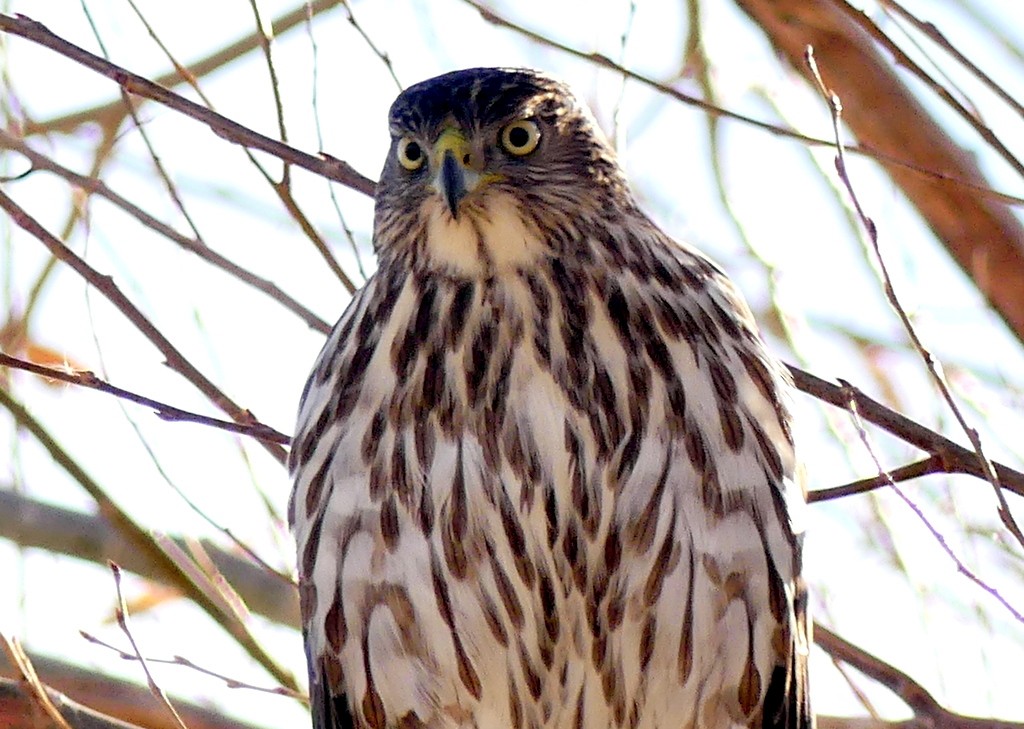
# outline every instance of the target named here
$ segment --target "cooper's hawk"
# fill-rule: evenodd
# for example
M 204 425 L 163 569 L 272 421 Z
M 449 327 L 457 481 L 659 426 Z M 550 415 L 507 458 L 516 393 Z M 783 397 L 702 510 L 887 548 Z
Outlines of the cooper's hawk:
M 296 482 L 290 512 L 296 535 L 313 717 L 316 727 L 475 727 L 479 729 L 808 727 L 806 598 L 800 575 L 803 496 L 796 483 L 786 377 L 764 348 L 746 304 L 720 269 L 692 248 L 674 243 L 640 211 L 610 148 L 592 118 L 564 85 L 534 71 L 472 68 L 416 84 L 400 95 L 390 111 L 391 146 L 377 190 L 374 241 L 380 267 L 348 306 L 326 344 L 305 388 L 291 460 Z

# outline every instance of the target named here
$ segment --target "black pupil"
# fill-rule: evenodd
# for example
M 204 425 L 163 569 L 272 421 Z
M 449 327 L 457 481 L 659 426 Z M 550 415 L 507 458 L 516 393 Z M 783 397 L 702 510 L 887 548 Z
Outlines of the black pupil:
M 414 142 L 409 142 L 405 148 L 405 155 L 408 160 L 414 162 L 420 159 L 422 155 L 422 151 L 418 143 Z
M 518 148 L 527 146 L 530 140 L 530 133 L 523 127 L 518 126 L 509 130 L 508 135 L 508 141 L 511 146 Z

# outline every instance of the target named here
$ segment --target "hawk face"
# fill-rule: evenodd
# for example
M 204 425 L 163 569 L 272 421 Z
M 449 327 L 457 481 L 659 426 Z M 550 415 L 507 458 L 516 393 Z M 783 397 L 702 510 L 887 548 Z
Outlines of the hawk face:
M 450 73 L 413 86 L 400 95 L 391 108 L 389 119 L 392 142 L 376 194 L 375 247 L 382 258 L 401 257 L 415 268 L 440 269 L 455 275 L 489 275 L 500 269 L 527 264 L 551 250 L 552 242 L 576 238 L 578 219 L 600 217 L 613 207 L 621 211 L 623 198 L 632 202 L 613 152 L 589 114 L 562 83 L 532 70 L 471 69 Z

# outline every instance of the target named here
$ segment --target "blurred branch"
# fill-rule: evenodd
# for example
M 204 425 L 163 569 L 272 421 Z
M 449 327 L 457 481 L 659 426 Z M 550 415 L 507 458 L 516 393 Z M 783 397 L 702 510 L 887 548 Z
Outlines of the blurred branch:
M 41 713 L 36 696 L 24 683 L 7 678 L 0 678 L 0 724 L 7 729 L 55 729 L 61 725 Z M 65 724 L 73 729 L 142 729 L 137 726 L 97 712 L 71 700 L 54 690 L 47 688 L 46 695 L 56 707 Z
M 0 14 L 0 30 L 24 38 L 74 61 L 118 83 L 126 93 L 156 101 L 206 125 L 216 134 L 230 142 L 265 152 L 294 165 L 308 170 L 368 195 L 373 195 L 374 182 L 359 173 L 347 163 L 323 153 L 314 156 L 247 128 L 207 108 L 189 100 L 145 78 L 107 61 L 55 35 L 41 24 L 27 17 Z
M 968 717 L 953 713 L 943 708 L 927 690 L 905 673 L 858 647 L 846 641 L 819 623 L 815 623 L 813 632 L 814 642 L 832 657 L 851 665 L 865 675 L 889 689 L 905 703 L 915 714 L 913 722 L 899 722 L 902 726 L 927 727 L 931 729 L 1021 729 L 1024 724 L 987 718 Z M 872 722 L 850 724 L 845 726 L 868 729 L 877 726 L 893 727 L 890 723 L 871 720 L 851 720 L 855 722 Z M 835 719 L 818 717 L 819 729 L 841 725 L 831 723 Z
M 879 153 L 875 156 L 966 273 L 1022 342 L 1024 333 L 1024 229 L 1010 209 L 1000 203 L 952 181 L 926 177 L 891 162 L 892 156 L 907 160 L 917 167 L 940 171 L 977 189 L 989 185 L 973 156 L 953 141 L 897 75 L 892 59 L 882 57 L 875 40 L 852 17 L 861 12 L 838 0 L 736 0 L 796 69 L 814 83 L 803 56 L 808 45 L 814 47 L 825 84 L 844 100 L 845 120 L 862 147 Z
M 0 643 L 9 662 L 14 668 L 16 674 L 20 679 L 23 687 L 29 690 L 36 709 L 41 710 L 58 729 L 71 729 L 49 696 L 45 687 L 40 680 L 31 661 L 16 638 L 9 639 L 0 632 Z
M 98 272 L 48 231 L 0 189 L 0 207 L 10 215 L 13 222 L 41 242 L 53 256 L 67 264 L 87 282 L 103 295 L 165 356 L 167 366 L 180 374 L 236 422 L 253 425 L 259 422 L 251 412 L 240 407 L 199 371 L 122 292 L 112 278 Z M 286 453 L 279 445 L 262 441 L 264 448 L 283 465 Z
M 31 661 L 46 688 L 48 696 L 72 729 L 170 729 L 174 726 L 146 687 L 66 663 L 56 659 L 33 654 Z M 0 654 L 0 725 L 6 729 L 51 729 L 52 725 L 42 722 L 32 697 Z M 175 699 L 175 703 L 189 729 L 257 729 L 252 726 L 181 699 Z
M 220 625 L 254 660 L 262 666 L 278 681 L 289 688 L 298 688 L 294 677 L 279 665 L 255 639 L 244 624 L 222 609 L 214 599 L 159 547 L 148 532 L 139 525 L 107 495 L 103 488 L 64 450 L 32 415 L 4 389 L 0 388 L 0 405 L 8 410 L 17 424 L 32 434 L 51 456 L 96 502 L 100 510 L 126 542 L 162 568 L 172 578 L 170 584 L 179 589 Z
M 26 548 L 37 548 L 56 554 L 62 554 L 104 565 L 110 561 L 144 578 L 168 585 L 175 585 L 175 577 L 162 560 L 154 559 L 149 550 L 140 550 L 102 512 L 98 515 L 89 515 L 40 502 L 8 489 L 0 489 L 0 537 Z M 226 551 L 207 540 L 201 540 L 200 544 L 215 566 L 254 613 L 262 615 L 272 621 L 295 628 L 299 628 L 299 610 L 296 590 L 279 576 L 249 560 Z M 186 541 L 179 537 L 174 540 L 181 549 L 189 549 Z
M 27 371 L 39 376 L 105 392 L 119 398 L 152 408 L 158 417 L 167 421 L 193 422 L 235 433 L 246 435 L 259 440 L 287 445 L 291 438 L 263 423 L 243 424 L 222 420 L 183 410 L 174 406 L 128 391 L 110 384 L 96 376 L 93 372 L 86 370 L 64 370 L 41 365 L 16 358 L 0 352 L 0 366 Z

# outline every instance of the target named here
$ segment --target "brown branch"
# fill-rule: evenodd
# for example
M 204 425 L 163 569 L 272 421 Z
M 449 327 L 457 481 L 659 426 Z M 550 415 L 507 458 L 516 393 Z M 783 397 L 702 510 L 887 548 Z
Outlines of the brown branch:
M 923 21 L 894 0 L 880 0 L 882 6 L 894 12 L 912 25 L 923 34 L 965 68 L 995 94 L 1019 116 L 1024 117 L 1024 106 L 965 55 L 956 48 L 932 23 Z
M 78 63 L 116 82 L 126 93 L 155 101 L 206 125 L 216 134 L 229 142 L 268 153 L 280 159 L 369 195 L 373 194 L 374 182 L 341 160 L 325 154 L 314 156 L 247 128 L 228 118 L 181 96 L 145 78 L 107 61 L 55 35 L 40 23 L 27 17 L 0 14 L 0 30 L 24 38 Z
M 54 257 L 69 265 L 77 273 L 110 301 L 165 357 L 167 366 L 180 374 L 200 390 L 203 394 L 236 422 L 251 425 L 259 423 L 250 411 L 240 407 L 203 375 L 121 291 L 112 278 L 98 272 L 48 231 L 0 189 L 0 208 L 7 212 L 15 223 L 42 243 Z M 285 452 L 279 445 L 261 441 L 265 449 L 281 463 L 285 462 Z
M 184 410 L 112 385 L 96 376 L 93 372 L 86 370 L 63 370 L 41 365 L 10 356 L 0 351 L 0 366 L 26 371 L 49 379 L 62 381 L 107 393 L 119 398 L 152 408 L 157 416 L 163 420 L 172 421 L 192 422 L 248 436 L 263 441 L 285 445 L 290 442 L 290 438 L 282 433 L 262 423 L 244 424 L 222 420 Z
M 9 639 L 0 632 L 0 643 L 9 662 L 13 667 L 23 686 L 29 691 L 36 708 L 42 711 L 58 729 L 71 729 L 49 696 L 45 687 L 40 680 L 34 666 L 16 638 Z
M 72 729 L 169 729 L 173 726 L 155 699 L 145 687 L 37 654 L 30 654 L 31 660 L 51 700 Z M 38 715 L 32 698 L 20 682 L 15 679 L 13 669 L 0 657 L 0 725 L 6 729 L 50 729 L 49 725 L 35 722 Z M 210 709 L 176 698 L 175 703 L 189 729 L 258 729 L 252 725 L 225 716 Z
M 561 43 L 509 20 L 476 0 L 462 0 L 468 5 L 478 11 L 484 20 L 496 26 L 506 28 L 540 45 L 552 48 L 599 67 L 611 70 L 679 102 L 702 110 L 713 116 L 734 120 L 781 138 L 793 139 L 809 146 L 836 147 L 832 141 L 803 134 L 792 129 L 749 117 L 715 105 L 697 97 L 679 91 L 663 83 L 624 67 L 603 54 L 583 51 Z M 927 165 L 900 153 L 898 146 L 895 150 L 879 148 L 864 143 L 847 147 L 847 151 L 874 159 L 912 175 L 957 188 L 994 201 L 1000 201 L 1009 205 L 1024 205 L 1024 198 L 996 190 L 985 182 L 979 182 L 972 178 L 949 173 L 945 168 Z M 759 0 L 770 4 L 772 0 Z
M 854 399 L 860 416 L 906 442 L 941 459 L 943 472 L 967 474 L 985 480 L 985 474 L 974 452 L 880 403 L 853 386 L 841 386 L 825 380 L 792 365 L 787 366 L 798 389 L 820 400 L 847 411 L 850 397 Z M 993 461 L 993 467 L 1003 488 L 1024 497 L 1024 473 Z
M 846 109 L 845 120 L 861 145 L 882 153 L 877 158 L 958 263 L 1021 341 L 1024 333 L 1024 228 L 1005 205 L 951 181 L 925 177 L 890 162 L 893 155 L 923 168 L 939 171 L 977 188 L 989 185 L 973 156 L 950 138 L 897 75 L 891 59 L 882 57 L 875 40 L 849 16 L 857 12 L 840 0 L 736 0 L 798 71 L 810 79 L 811 74 L 803 59 L 806 46 L 814 47 L 826 85 L 842 98 Z
M 996 152 L 1020 175 L 1024 176 L 1024 166 L 1004 144 L 991 129 L 969 110 L 947 89 L 930 76 L 925 70 L 910 57 L 869 18 L 867 14 L 844 3 L 843 14 L 869 36 L 882 49 L 891 55 L 893 64 L 897 67 L 904 68 L 931 90 L 962 119 Z
M 904 492 L 888 474 L 882 464 L 858 413 L 855 399 L 847 392 L 847 407 L 852 422 L 862 443 L 876 467 L 878 474 L 886 479 L 887 484 L 924 526 L 937 544 L 961 574 L 1000 603 L 1015 619 L 1024 624 L 1024 615 L 993 586 L 976 574 L 959 556 L 942 533 L 925 514 L 923 510 L 910 498 Z M 852 389 L 848 384 L 844 383 L 844 389 Z
M 886 260 L 881 251 L 877 226 L 865 211 L 850 177 L 840 133 L 842 106 L 841 100 L 824 82 L 815 59 L 813 49 L 808 47 L 805 58 L 813 78 L 822 96 L 829 104 L 837 150 L 835 165 L 837 173 L 853 204 L 858 219 L 868 237 L 877 265 L 886 299 L 897 315 L 914 348 L 923 362 L 933 382 L 971 443 L 985 479 L 992 484 L 998 504 L 997 510 L 1002 523 L 1015 538 L 1020 546 L 1024 548 L 1024 535 L 1013 517 L 1001 488 L 998 477 L 984 451 L 978 431 L 969 425 L 954 397 L 939 364 L 932 353 L 923 343 L 896 293 Z
M 898 483 L 927 475 L 947 472 L 942 458 L 933 455 L 923 460 L 890 470 L 884 475 L 878 475 L 840 486 L 808 491 L 807 497 L 808 503 L 820 502 L 868 492 L 887 485 L 890 481 Z
M 30 172 L 37 170 L 47 171 L 90 194 L 103 198 L 148 228 L 165 237 L 206 262 L 224 271 L 239 281 L 267 295 L 304 321 L 310 328 L 325 334 L 330 333 L 330 325 L 307 308 L 284 292 L 271 281 L 256 275 L 213 250 L 201 239 L 185 236 L 112 190 L 101 180 L 94 176 L 83 175 L 61 165 L 52 159 L 34 149 L 24 140 L 0 128 L 0 148 L 14 150 L 28 159 L 31 164 Z
M 0 725 L 8 729 L 56 729 L 59 725 L 48 717 L 41 713 L 36 694 L 22 682 L 8 678 L 0 678 Z M 142 727 L 102 714 L 72 700 L 52 689 L 44 687 L 48 699 L 56 708 L 62 720 L 73 729 L 142 729 Z
M 208 56 L 160 75 L 153 79 L 154 83 L 169 88 L 206 76 L 259 47 L 261 31 L 250 34 Z M 92 122 L 102 122 L 112 117 L 121 118 L 125 112 L 123 102 L 118 99 L 105 104 L 74 112 L 70 114 L 42 122 L 26 121 L 23 132 L 27 136 L 54 133 L 73 133 L 80 125 Z M 299 4 L 296 8 L 280 16 L 272 22 L 271 26 L 275 38 L 337 4 L 337 0 L 311 0 Z
M 864 650 L 846 641 L 819 623 L 815 623 L 813 631 L 814 642 L 832 657 L 851 665 L 865 675 L 889 689 L 913 710 L 916 720 L 933 729 L 1021 729 L 1024 724 L 994 719 L 962 716 L 949 711 L 942 707 L 927 690 L 905 673 Z

